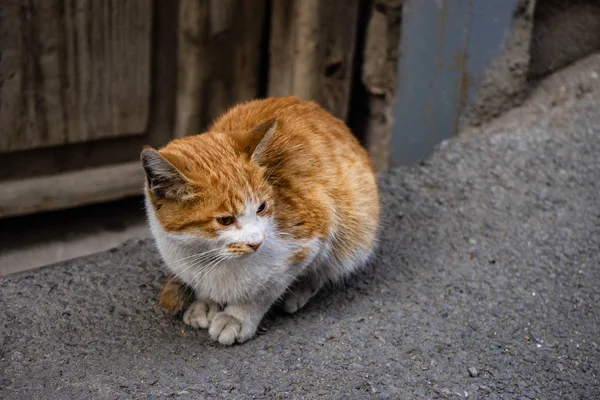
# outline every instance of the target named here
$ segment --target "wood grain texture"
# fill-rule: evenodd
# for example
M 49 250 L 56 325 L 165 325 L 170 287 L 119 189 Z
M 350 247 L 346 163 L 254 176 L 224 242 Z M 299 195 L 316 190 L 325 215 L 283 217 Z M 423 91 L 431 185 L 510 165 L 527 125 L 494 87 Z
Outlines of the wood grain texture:
M 152 41 L 152 52 L 151 56 L 152 68 L 150 114 L 146 132 L 148 137 L 145 143 L 159 148 L 173 138 L 173 130 L 175 117 L 177 80 L 177 53 L 178 31 L 179 0 L 159 1 L 153 0 Z M 140 159 L 137 151 L 134 159 Z
M 263 50 L 264 34 L 264 26 L 266 19 L 266 0 L 181 0 L 179 15 L 178 76 L 175 128 L 175 136 L 180 137 L 201 132 L 215 118 L 234 104 L 257 97 L 260 92 L 261 61 L 266 55 Z
M 159 147 L 167 143 L 172 137 L 175 107 L 175 96 L 177 77 L 176 65 L 178 0 L 154 1 L 152 28 L 153 39 L 151 88 L 152 92 L 148 125 L 144 135 L 126 135 L 91 141 L 72 143 L 64 145 L 38 148 L 26 151 L 0 152 L 0 181 L 33 178 L 38 176 L 62 174 L 67 172 L 123 163 L 130 161 L 139 161 L 140 151 L 145 144 Z M 0 31 L 3 26 L 0 22 Z
M 0 108 L 0 151 L 13 151 L 93 140 L 143 132 L 146 128 L 149 114 L 151 37 L 153 2 L 146 0 L 4 0 L 0 9 Z
M 144 173 L 140 163 L 137 161 L 128 163 L 61 174 L 14 181 L 6 181 L 0 182 L 0 217 L 14 216 L 49 210 L 63 209 L 80 205 L 118 199 L 143 193 Z
M 364 12 L 366 29 L 360 48 L 361 73 L 355 82 L 352 114 L 350 120 L 351 126 L 361 135 L 360 139 L 369 152 L 376 171 L 383 171 L 389 168 L 391 164 L 391 154 L 390 150 L 392 134 L 393 115 L 399 55 L 403 0 L 377 0 L 369 5 L 370 9 Z
M 284 96 L 293 94 L 306 99 L 314 100 L 341 119 L 345 119 L 348 115 L 360 0 L 334 0 L 330 1 L 306 0 L 273 1 L 271 21 L 269 78 L 268 95 L 273 96 Z

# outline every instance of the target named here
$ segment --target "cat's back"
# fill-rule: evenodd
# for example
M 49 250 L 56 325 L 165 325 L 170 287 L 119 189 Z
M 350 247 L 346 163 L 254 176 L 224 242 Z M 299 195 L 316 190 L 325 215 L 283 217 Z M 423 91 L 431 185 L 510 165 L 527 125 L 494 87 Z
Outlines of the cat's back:
M 244 131 L 273 118 L 277 119 L 278 123 L 276 132 L 268 147 L 272 162 L 285 157 L 287 162 L 291 159 L 297 159 L 303 162 L 309 161 L 316 162 L 315 169 L 321 168 L 320 173 L 324 173 L 328 164 L 336 165 L 348 163 L 362 163 L 367 171 L 372 171 L 369 155 L 343 122 L 326 111 L 317 104 L 311 101 L 306 101 L 294 96 L 287 97 L 275 97 L 250 101 L 235 106 L 218 119 L 209 130 L 223 132 Z

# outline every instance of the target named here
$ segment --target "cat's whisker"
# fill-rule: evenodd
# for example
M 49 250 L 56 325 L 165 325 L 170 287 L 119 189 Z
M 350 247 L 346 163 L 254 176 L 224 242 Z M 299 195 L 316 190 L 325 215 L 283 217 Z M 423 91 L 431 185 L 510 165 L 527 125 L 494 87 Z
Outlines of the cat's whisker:
M 210 266 L 212 267 L 207 268 L 205 272 L 200 278 L 194 285 L 196 289 L 197 289 L 204 279 L 222 262 L 227 258 L 220 258 L 215 262 Z
M 183 279 L 187 273 L 191 270 L 200 266 L 204 263 L 209 263 L 213 261 L 219 254 L 212 254 L 206 256 L 201 259 L 188 261 L 188 263 L 183 263 L 176 266 L 170 265 L 170 269 Z
M 210 263 L 216 257 L 209 257 L 209 258 L 192 262 L 186 266 L 181 270 L 175 272 L 179 275 L 179 276 L 184 277 L 188 272 L 189 271 L 200 266 L 204 263 Z
M 181 261 L 196 257 L 200 257 L 207 254 L 219 251 L 222 249 L 218 248 L 217 249 L 213 249 L 200 253 L 193 254 L 173 261 L 172 260 L 171 264 L 178 263 Z
M 183 274 L 191 269 L 196 268 L 202 265 L 203 264 L 209 264 L 213 262 L 214 260 L 219 258 L 219 254 L 213 254 L 211 255 L 206 257 L 200 260 L 197 260 L 193 262 L 189 265 L 183 270 L 178 273 Z
M 209 264 L 219 257 L 219 254 L 213 254 L 208 257 L 204 259 L 195 261 L 190 264 L 182 270 L 177 272 L 177 274 L 183 278 L 187 272 L 195 268 L 199 267 L 203 264 Z M 200 272 L 204 270 L 204 268 L 200 268 Z
M 209 251 L 180 259 L 173 263 L 171 263 L 172 266 L 183 265 L 184 265 L 188 263 L 195 263 L 196 261 L 200 261 L 204 260 L 209 259 L 220 251 L 222 250 L 220 249 L 214 249 Z
M 191 280 L 192 283 L 194 283 L 194 286 L 197 286 L 196 281 L 199 279 L 201 282 L 206 274 L 207 275 L 213 265 L 217 263 L 222 260 L 221 258 L 217 258 L 213 260 L 208 264 L 203 266 L 203 268 L 198 271 Z
M 201 281 L 208 273 L 214 265 L 225 259 L 224 254 L 220 253 L 217 257 L 211 260 L 210 262 L 203 266 L 202 270 L 201 270 L 194 276 L 193 280 L 199 279 L 198 278 L 201 274 L 202 276 Z
M 192 279 L 187 283 L 192 288 L 191 292 L 188 296 L 186 303 L 190 300 L 190 298 L 196 296 L 196 291 L 199 285 L 202 281 L 219 263 L 226 258 L 219 258 L 219 256 L 223 256 L 223 254 L 217 254 L 216 258 L 211 260 L 208 265 L 198 271 Z M 195 282 L 200 276 L 200 280 L 196 283 Z

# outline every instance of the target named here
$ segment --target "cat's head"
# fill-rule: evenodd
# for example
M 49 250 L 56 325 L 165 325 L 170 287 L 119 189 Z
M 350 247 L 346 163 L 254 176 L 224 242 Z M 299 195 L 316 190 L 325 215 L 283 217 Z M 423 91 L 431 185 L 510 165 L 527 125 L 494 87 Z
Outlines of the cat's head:
M 267 182 L 267 171 L 263 165 L 267 144 L 277 128 L 277 120 L 273 119 L 259 125 L 248 131 L 223 133 L 215 132 L 175 140 L 159 151 L 148 147 L 142 151 L 141 158 L 146 176 L 146 195 L 157 219 L 164 231 L 192 243 L 196 240 L 204 245 L 228 255 L 245 255 L 259 251 L 273 227 L 273 212 L 274 208 L 272 187 Z

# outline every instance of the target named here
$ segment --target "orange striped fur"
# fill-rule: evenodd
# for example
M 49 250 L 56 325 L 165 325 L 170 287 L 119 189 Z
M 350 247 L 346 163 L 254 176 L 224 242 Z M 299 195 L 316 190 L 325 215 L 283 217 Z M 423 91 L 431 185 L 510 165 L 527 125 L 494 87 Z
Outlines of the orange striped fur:
M 246 341 L 253 336 L 262 317 L 272 304 L 282 297 L 286 311 L 293 312 L 304 306 L 323 284 L 343 278 L 365 264 L 375 244 L 380 210 L 376 179 L 368 155 L 343 122 L 313 103 L 294 97 L 285 97 L 251 101 L 234 107 L 222 116 L 203 134 L 174 140 L 158 151 L 147 147 L 141 154 L 147 177 L 146 199 L 149 222 L 163 259 L 176 278 L 166 285 L 161 298 L 163 307 L 176 312 L 181 294 L 174 290 L 179 282 L 195 289 L 196 301 L 184 312 L 184 321 L 192 326 L 208 328 L 210 336 L 224 344 Z

